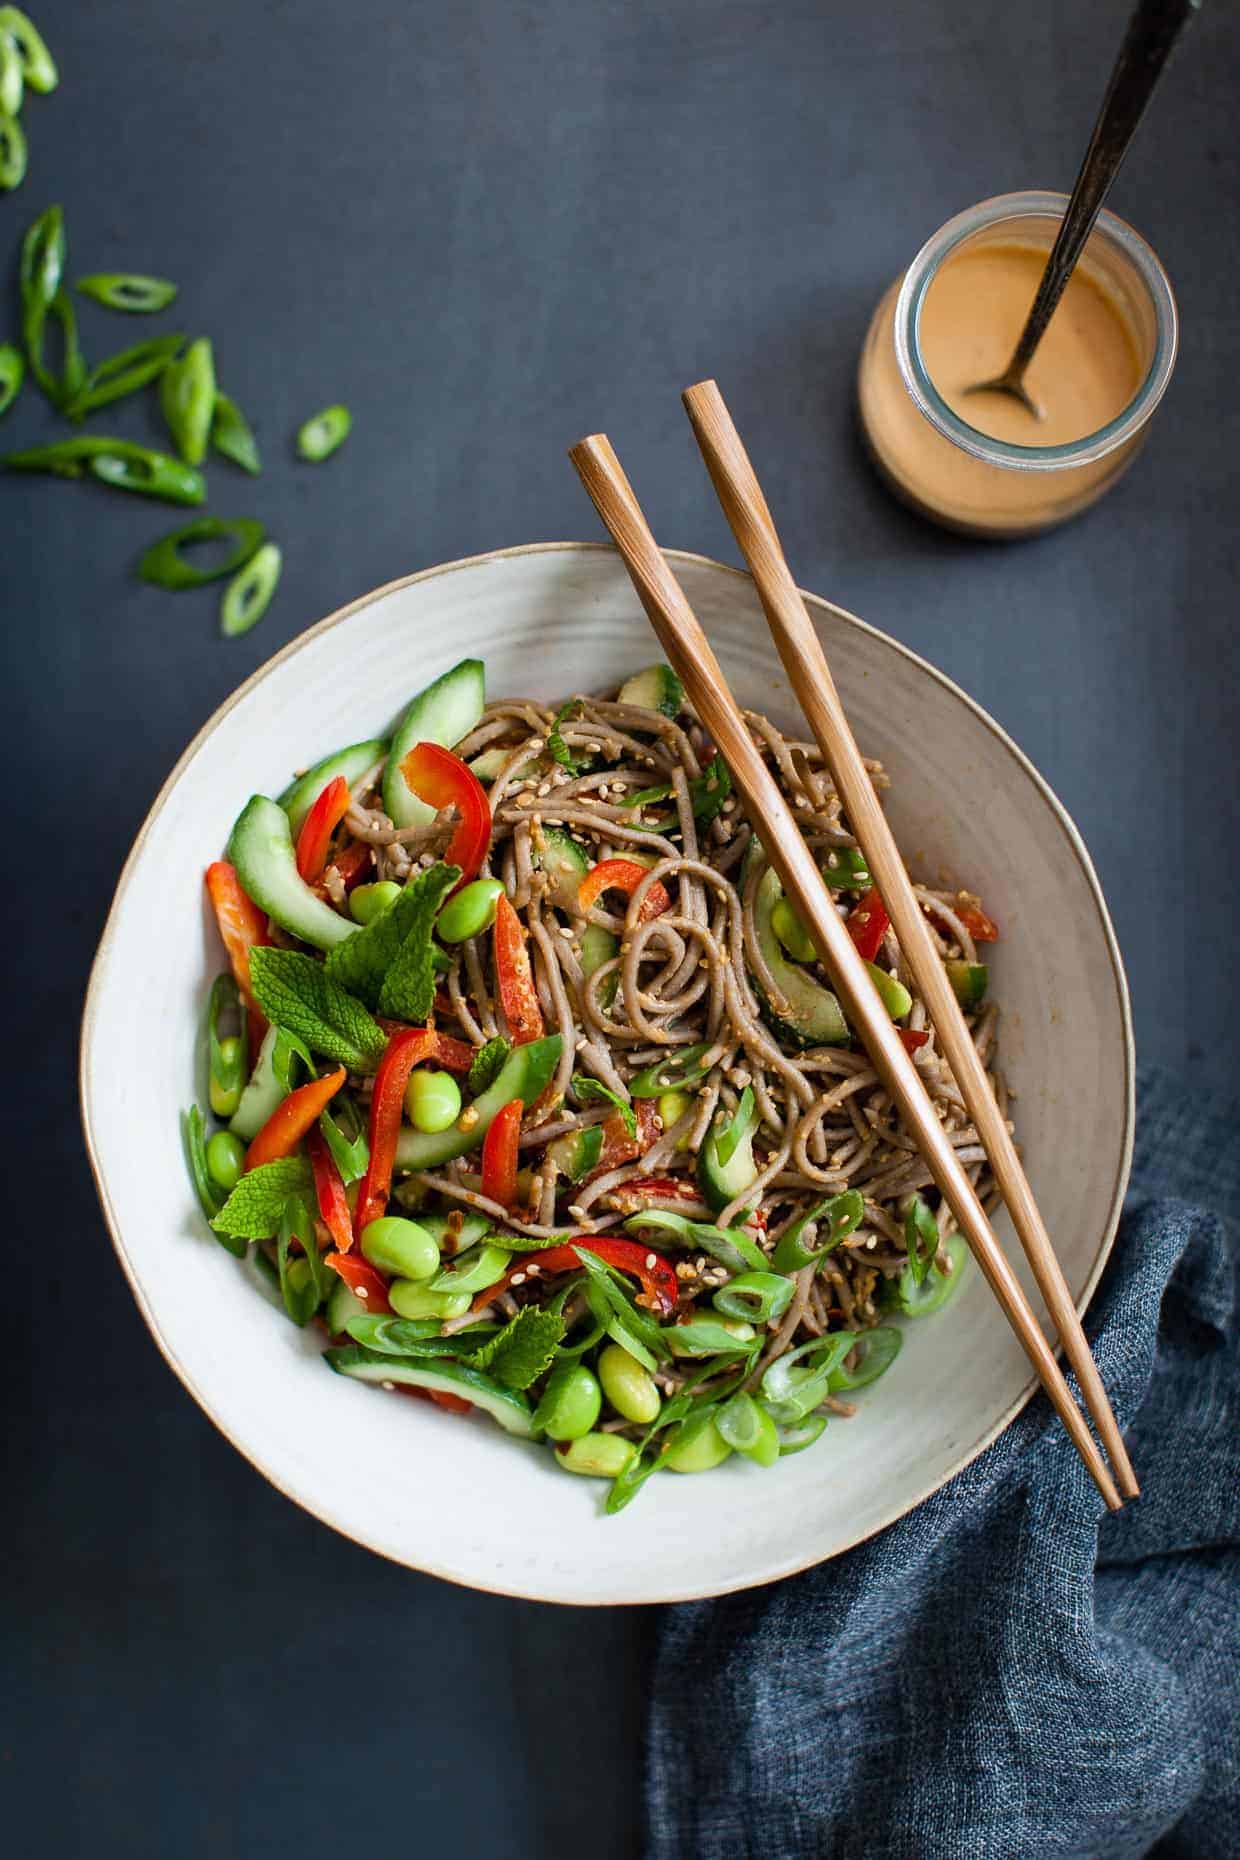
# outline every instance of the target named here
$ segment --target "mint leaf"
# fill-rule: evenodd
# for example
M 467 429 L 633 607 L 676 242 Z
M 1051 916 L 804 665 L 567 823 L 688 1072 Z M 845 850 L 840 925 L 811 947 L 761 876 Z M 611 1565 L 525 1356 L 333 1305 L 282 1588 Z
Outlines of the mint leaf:
M 577 762 L 573 758 L 561 733 L 560 724 L 575 717 L 582 709 L 582 699 L 574 698 L 565 703 L 556 714 L 547 738 L 547 750 L 554 760 L 571 775 L 576 775 L 579 771 Z
M 563 1318 L 531 1306 L 523 1309 L 497 1334 L 470 1353 L 468 1360 L 471 1368 L 487 1371 L 498 1381 L 515 1390 L 525 1390 L 547 1370 L 565 1333 Z
M 638 1121 L 631 1105 L 592 1076 L 576 1073 L 572 1080 L 572 1087 L 580 1103 L 606 1102 L 612 1105 L 622 1118 L 629 1136 L 636 1137 Z
M 377 918 L 334 947 L 328 954 L 326 968 L 330 977 L 373 1009 L 378 1008 L 385 979 L 409 935 L 422 921 L 427 882 L 433 874 L 451 869 L 437 866 L 413 878 L 390 907 Z M 454 868 L 453 884 L 460 875 Z
M 291 1196 L 307 1194 L 312 1191 L 312 1177 L 309 1162 L 299 1155 L 259 1165 L 242 1177 L 211 1224 L 216 1233 L 245 1240 L 272 1237 L 279 1228 L 286 1201 Z
M 496 1036 L 477 1051 L 470 1066 L 467 1082 L 469 1090 L 475 1097 L 488 1090 L 506 1063 L 512 1050 L 511 1043 L 502 1036 Z
M 383 978 L 378 997 L 378 1011 L 388 1017 L 415 1024 L 426 1020 L 433 1008 L 435 989 L 432 930 L 437 911 L 461 876 L 460 868 L 439 863 L 424 871 L 407 886 L 400 903 L 410 900 L 405 912 L 405 930 L 402 941 Z
M 699 826 L 708 826 L 715 820 L 732 791 L 730 772 L 722 756 L 717 753 L 701 776 L 689 784 L 693 816 Z
M 250 952 L 251 988 L 270 1022 L 303 1040 L 310 1049 L 358 1071 L 371 1069 L 386 1047 L 387 1037 L 365 1008 L 330 976 L 322 962 L 306 953 L 258 946 Z

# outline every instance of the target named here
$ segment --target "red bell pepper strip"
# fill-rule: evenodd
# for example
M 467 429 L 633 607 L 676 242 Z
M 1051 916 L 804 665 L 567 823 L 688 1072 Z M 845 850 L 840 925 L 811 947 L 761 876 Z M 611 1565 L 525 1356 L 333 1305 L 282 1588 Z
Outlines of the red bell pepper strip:
M 630 896 L 647 875 L 647 868 L 632 860 L 613 858 L 597 863 L 581 882 L 578 891 L 578 904 L 583 913 L 587 912 L 605 891 L 612 888 L 620 889 Z M 671 897 L 661 882 L 656 881 L 647 892 L 638 914 L 638 922 L 647 922 L 671 908 Z
M 299 1143 L 315 1125 L 320 1114 L 346 1080 L 346 1069 L 342 1066 L 331 1073 L 310 1081 L 285 1097 L 261 1128 L 246 1151 L 245 1171 L 292 1154 Z
M 444 1067 L 451 1071 L 468 1071 L 478 1050 L 467 1043 L 428 1027 L 426 1031 L 432 1034 L 434 1045 L 431 1055 Z M 408 1030 L 407 1024 L 378 1016 L 379 1024 L 390 1037 Z M 450 1001 L 447 1008 L 452 1009 Z
M 582 1236 L 579 1241 L 529 1254 L 513 1263 L 500 1281 L 475 1297 L 473 1309 L 479 1311 L 509 1289 L 515 1277 L 527 1275 L 530 1267 L 537 1266 L 539 1273 L 551 1275 L 579 1269 L 581 1264 L 576 1248 L 580 1245 L 614 1268 L 638 1279 L 642 1288 L 636 1300 L 663 1318 L 671 1317 L 677 1303 L 678 1283 L 674 1269 L 667 1259 L 638 1242 L 601 1236 Z
M 500 1000 L 514 1046 L 542 1038 L 545 1030 L 542 1013 L 533 979 L 524 930 L 516 912 L 505 894 L 498 897 L 494 928 L 494 954 Z
M 353 1226 L 355 1239 L 371 1221 L 384 1216 L 389 1198 L 406 1083 L 414 1065 L 434 1054 L 437 1035 L 427 1029 L 409 1028 L 393 1035 L 379 1064 L 371 1100 L 369 1120 L 369 1162 L 358 1197 Z
M 346 1253 L 352 1245 L 352 1221 L 343 1180 L 320 1129 L 317 1125 L 307 1135 L 307 1152 L 311 1163 L 320 1217 L 326 1225 L 337 1249 Z
M 994 942 L 1000 939 L 1000 930 L 979 904 L 956 907 L 956 914 L 969 932 L 975 942 Z
M 612 1113 L 602 1124 L 603 1142 L 598 1162 L 590 1174 L 590 1179 L 640 1157 L 649 1149 L 663 1132 L 658 1117 L 657 1101 L 653 1099 L 640 1099 L 632 1106 L 636 1116 L 636 1130 L 631 1134 L 627 1122 L 619 1112 Z
M 898 1035 L 906 1050 L 911 1053 L 917 1050 L 928 1042 L 930 1036 L 928 1031 L 904 1028 L 896 1028 Z
M 518 1147 L 521 1120 L 524 1108 L 523 1101 L 518 1097 L 502 1107 L 495 1115 L 485 1133 L 481 1161 L 482 1194 L 511 1210 L 517 1201 Z
M 876 888 L 872 887 L 863 893 L 846 920 L 846 927 L 859 953 L 864 960 L 872 962 L 876 959 L 890 920 Z
M 216 861 L 206 869 L 205 880 L 221 937 L 227 951 L 234 977 L 246 1003 L 252 1061 L 267 1030 L 267 1023 L 251 991 L 249 955 L 251 947 L 270 945 L 267 917 L 249 898 L 242 888 L 234 867 L 228 861 Z
M 462 875 L 456 890 L 475 876 L 489 848 L 492 828 L 491 813 L 485 789 L 467 764 L 448 750 L 432 742 L 421 742 L 408 752 L 399 768 L 410 790 L 422 801 L 438 810 L 455 807 L 459 819 L 444 856 L 445 862 L 459 867 Z
M 337 1250 L 325 1255 L 325 1264 L 338 1274 L 357 1297 L 365 1302 L 369 1315 L 391 1315 L 392 1309 L 387 1297 L 385 1281 L 371 1264 L 359 1254 L 344 1255 Z
M 314 885 L 322 876 L 332 835 L 350 806 L 350 790 L 343 777 L 337 776 L 332 779 L 318 795 L 305 818 L 298 837 L 296 849 L 296 865 L 299 876 L 308 884 Z

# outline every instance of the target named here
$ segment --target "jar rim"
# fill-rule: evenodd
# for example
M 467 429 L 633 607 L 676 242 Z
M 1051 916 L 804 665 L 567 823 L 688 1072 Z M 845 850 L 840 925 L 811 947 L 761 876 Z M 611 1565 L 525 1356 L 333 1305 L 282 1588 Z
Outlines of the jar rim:
M 940 395 L 923 361 L 920 345 L 920 320 L 927 292 L 943 263 L 967 238 L 1008 221 L 1032 217 L 1062 219 L 1069 197 L 1050 191 L 1024 191 L 994 197 L 969 208 L 944 224 L 923 246 L 906 271 L 895 306 L 893 331 L 898 367 L 907 392 L 928 422 L 960 449 L 983 462 L 1021 471 L 1056 470 L 1088 464 L 1107 456 L 1139 432 L 1164 395 L 1174 367 L 1178 344 L 1178 313 L 1170 282 L 1153 249 L 1124 221 L 1105 210 L 1099 213 L 1089 241 L 1101 238 L 1129 262 L 1147 293 L 1154 318 L 1154 353 L 1145 376 L 1128 405 L 1109 423 L 1077 440 L 1051 446 L 1023 446 L 986 435 L 963 420 Z

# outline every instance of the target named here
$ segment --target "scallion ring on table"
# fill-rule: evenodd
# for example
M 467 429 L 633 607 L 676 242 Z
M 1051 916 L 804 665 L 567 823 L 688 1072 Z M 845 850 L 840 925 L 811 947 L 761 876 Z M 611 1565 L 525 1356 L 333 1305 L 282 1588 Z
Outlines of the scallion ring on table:
M 75 290 L 104 307 L 123 312 L 139 314 L 156 313 L 168 307 L 178 295 L 178 286 L 170 280 L 142 274 L 98 273 L 76 279 Z
M 220 628 L 225 637 L 242 637 L 263 618 L 277 589 L 282 567 L 282 554 L 275 543 L 267 542 L 260 546 L 248 563 L 232 580 L 223 595 L 220 612 Z
M 350 410 L 341 403 L 324 408 L 304 422 L 297 434 L 297 449 L 300 457 L 309 462 L 320 462 L 331 456 L 344 442 L 351 430 L 352 418 Z
M 138 579 L 172 591 L 197 587 L 235 573 L 251 560 L 265 538 L 264 526 L 255 519 L 202 517 L 170 533 L 148 547 L 137 565 Z M 186 559 L 184 552 L 193 546 L 231 540 L 231 548 L 211 564 L 201 567 Z
M 10 469 L 79 479 L 88 471 L 107 484 L 166 501 L 188 505 L 201 504 L 205 498 L 205 485 L 200 473 L 169 456 L 119 439 L 92 436 L 77 438 L 6 455 L 2 462 Z

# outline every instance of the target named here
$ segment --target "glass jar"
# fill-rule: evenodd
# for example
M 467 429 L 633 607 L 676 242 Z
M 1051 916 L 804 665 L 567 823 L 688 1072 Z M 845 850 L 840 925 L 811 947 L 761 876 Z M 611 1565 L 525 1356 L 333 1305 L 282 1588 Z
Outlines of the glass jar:
M 989 243 L 1049 252 L 1067 205 L 1066 195 L 1024 191 L 984 201 L 948 222 L 922 248 L 903 277 L 891 285 L 874 313 L 862 351 L 858 374 L 858 404 L 863 433 L 877 468 L 897 494 L 924 515 L 951 529 L 978 537 L 1019 537 L 1047 529 L 1091 505 L 1122 475 L 1142 444 L 1149 419 L 1167 387 L 1175 360 L 1178 335 L 1176 307 L 1168 279 L 1154 252 L 1126 223 L 1103 211 L 1077 263 L 1125 324 L 1141 367 L 1140 383 L 1128 405 L 1102 428 L 1070 443 L 1030 447 L 991 437 L 966 422 L 939 394 L 919 347 L 921 315 L 927 292 L 948 256 Z

